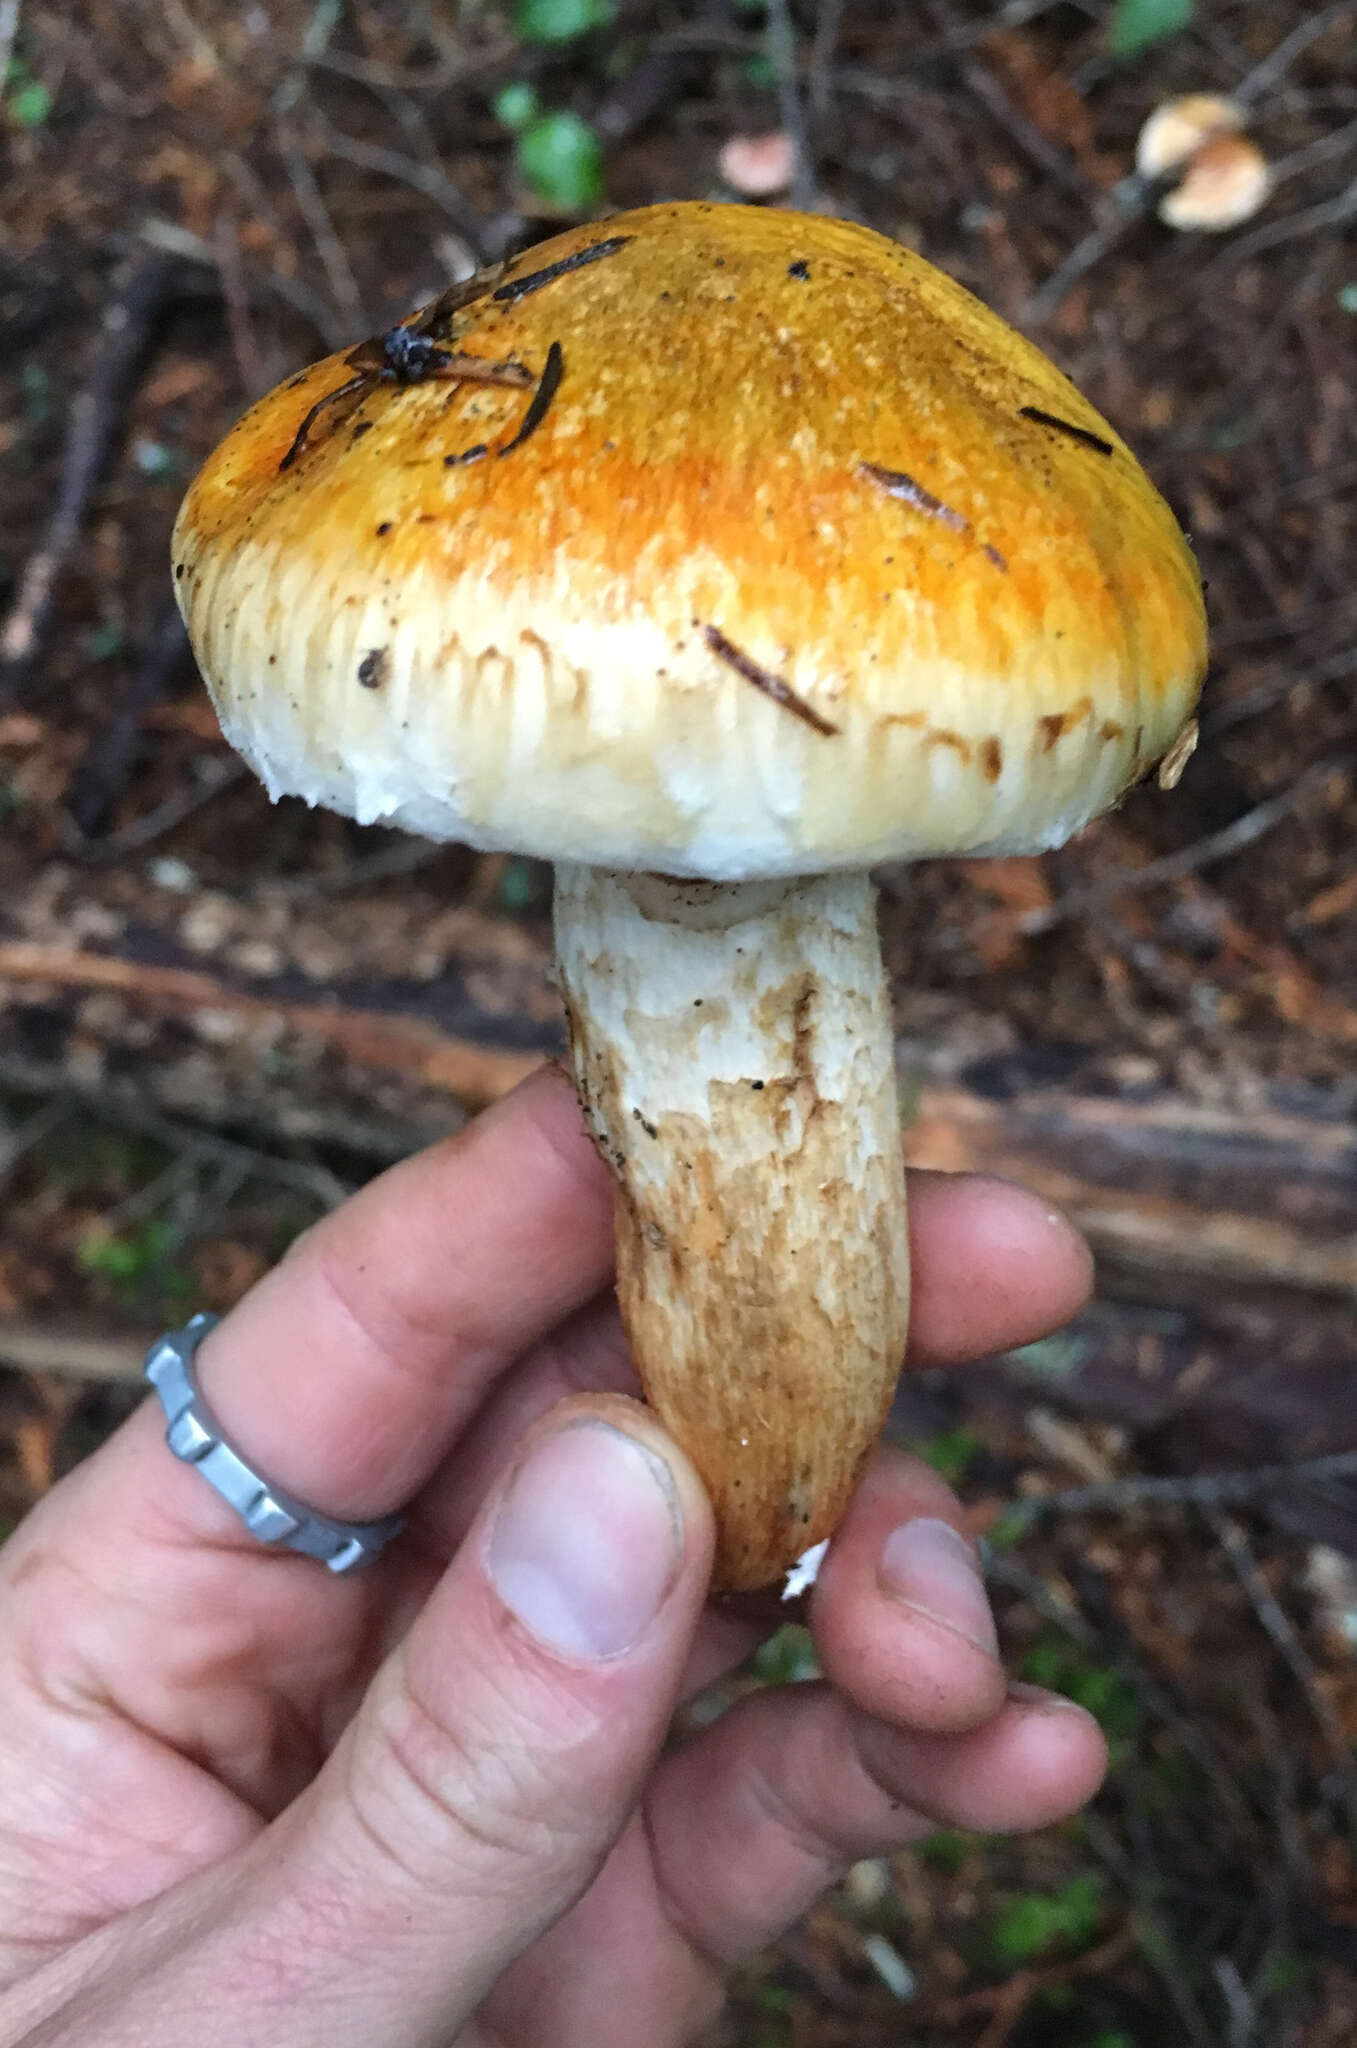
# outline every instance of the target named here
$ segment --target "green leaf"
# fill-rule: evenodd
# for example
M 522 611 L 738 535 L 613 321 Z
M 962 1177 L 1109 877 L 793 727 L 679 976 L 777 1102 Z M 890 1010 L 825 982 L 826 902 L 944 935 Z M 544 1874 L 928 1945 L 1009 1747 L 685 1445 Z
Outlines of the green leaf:
M 986 1548 L 997 1553 L 1012 1549 L 1024 1540 L 1031 1532 L 1033 1517 L 1019 1507 L 1000 1515 L 984 1533 L 983 1541 Z
M 84 650 L 93 661 L 103 661 L 115 659 L 127 646 L 126 634 L 122 624 L 115 620 L 107 620 L 101 624 L 88 630 L 83 637 Z
M 1110 46 L 1113 56 L 1124 59 L 1133 58 L 1160 41 L 1184 31 L 1193 18 L 1195 0 L 1116 0 L 1110 31 Z
M 129 1305 L 144 1301 L 149 1284 L 154 1282 L 154 1298 L 163 1314 L 176 1315 L 187 1309 L 197 1288 L 193 1274 L 180 1265 L 166 1263 L 178 1232 L 168 1218 L 150 1218 L 135 1230 L 119 1235 L 104 1232 L 95 1227 L 83 1236 L 75 1252 L 78 1265 L 108 1282 L 119 1299 Z
M 919 1859 L 949 1876 L 956 1876 L 976 1847 L 976 1837 L 955 1830 L 939 1830 L 916 1844 L 914 1852 Z
M 601 140 L 581 118 L 570 111 L 542 115 L 519 137 L 516 154 L 519 171 L 527 185 L 541 198 L 565 212 L 584 213 L 597 204 L 604 190 L 604 154 Z
M 798 1624 L 786 1624 L 760 1646 L 752 1661 L 753 1674 L 764 1685 L 778 1685 L 801 1682 L 817 1678 L 821 1673 L 809 1630 Z
M 1137 1732 L 1141 1719 L 1140 1701 L 1134 1689 L 1118 1671 L 1092 1661 L 1080 1647 L 1053 1633 L 1043 1636 L 1021 1661 L 1020 1674 L 1026 1681 L 1071 1698 L 1096 1718 L 1111 1743 L 1125 1743 Z
M 492 102 L 492 110 L 497 120 L 506 128 L 517 133 L 527 128 L 539 113 L 540 103 L 535 89 L 525 81 L 515 81 L 503 87 Z
M 32 130 L 41 126 L 48 120 L 53 104 L 53 95 L 47 86 L 36 80 L 31 80 L 17 86 L 10 94 L 7 105 L 10 118 L 19 127 Z
M 990 1931 L 990 1942 L 997 1960 L 1018 1968 L 1058 1945 L 1077 1952 L 1088 1947 L 1097 1933 L 1102 1915 L 1102 1885 L 1096 1873 L 1084 1872 L 1069 1880 L 1057 1893 L 1023 1893 L 1007 1902 L 996 1916 Z
M 1357 314 L 1357 282 L 1349 282 L 1339 288 L 1336 296 L 1340 308 L 1346 312 Z
M 20 374 L 20 384 L 25 422 L 34 429 L 45 425 L 52 416 L 55 408 L 49 378 L 45 370 L 37 363 L 25 363 Z
M 964 1480 L 971 1465 L 982 1447 L 979 1439 L 963 1425 L 939 1433 L 928 1439 L 911 1443 L 910 1448 L 921 1457 L 951 1485 L 956 1486 Z
M 521 915 L 531 907 L 538 892 L 539 864 L 527 857 L 514 855 L 506 861 L 496 893 L 499 905 L 510 915 Z
M 84 1270 L 101 1275 L 121 1287 L 135 1282 L 144 1277 L 164 1254 L 174 1236 L 173 1225 L 162 1219 L 151 1219 L 136 1231 L 122 1236 L 105 1234 L 93 1229 L 83 1237 L 77 1250 L 77 1262 Z
M 608 23 L 614 12 L 612 0 L 517 0 L 513 23 L 515 33 L 525 42 L 550 44 L 567 42 Z

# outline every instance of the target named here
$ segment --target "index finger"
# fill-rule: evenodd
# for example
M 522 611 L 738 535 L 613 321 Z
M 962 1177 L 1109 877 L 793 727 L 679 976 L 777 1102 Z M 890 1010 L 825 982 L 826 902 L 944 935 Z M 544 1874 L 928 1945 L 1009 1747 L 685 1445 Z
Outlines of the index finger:
M 306 1234 L 202 1343 L 198 1356 L 199 1385 L 226 1435 L 257 1469 L 322 1513 L 360 1521 L 401 1508 L 429 1477 L 496 1377 L 537 1339 L 601 1290 L 612 1276 L 612 1184 L 585 1131 L 573 1088 L 558 1068 L 544 1068 L 463 1130 L 386 1172 Z

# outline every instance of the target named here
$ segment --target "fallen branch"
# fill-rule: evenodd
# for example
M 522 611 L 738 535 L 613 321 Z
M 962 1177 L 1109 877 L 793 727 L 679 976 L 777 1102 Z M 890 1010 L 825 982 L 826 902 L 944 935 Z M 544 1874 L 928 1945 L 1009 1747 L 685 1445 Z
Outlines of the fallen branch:
M 1158 1293 L 1170 1279 L 1193 1284 L 1274 1286 L 1332 1295 L 1357 1295 L 1357 1135 L 1345 1118 L 1303 1117 L 1262 1107 L 1251 1113 L 1215 1109 L 1169 1096 L 1134 1102 L 1038 1088 L 1000 1102 L 956 1085 L 924 1088 L 906 1138 L 906 1158 L 916 1166 L 996 1173 L 1023 1183 L 1065 1210 L 1108 1265 L 1127 1277 L 1151 1280 Z
M 1130 1101 L 1039 1087 L 998 1099 L 951 1083 L 923 1088 L 905 1137 L 906 1159 L 916 1167 L 996 1173 L 1023 1183 L 1068 1212 L 1112 1272 L 1161 1294 L 1167 1285 L 1280 1287 L 1322 1295 L 1357 1296 L 1357 1136 L 1345 1115 L 1305 1116 L 1264 1107 L 1246 1113 L 1207 1107 L 1170 1096 Z M 345 1007 L 342 999 L 299 1001 L 263 986 L 244 990 L 201 970 L 18 941 L 0 943 L 0 985 L 109 990 L 150 1009 L 191 1017 L 205 1011 L 265 1023 L 315 1038 L 357 1063 L 403 1075 L 475 1110 L 502 1096 L 539 1063 L 543 1055 L 458 1038 L 423 1017 Z
M 1257 1502 L 1279 1490 L 1296 1490 L 1337 1480 L 1357 1480 L 1357 1451 L 1241 1470 L 1165 1476 L 1138 1475 L 1021 1499 L 1004 1509 L 1004 1521 L 1032 1522 L 1050 1517 L 1066 1517 L 1078 1514 L 1119 1513 L 1145 1506 L 1187 1506 L 1210 1512 Z
M 79 537 L 89 499 L 105 470 L 122 427 L 125 407 L 164 308 L 179 289 L 180 266 L 162 254 L 141 258 L 125 270 L 104 311 L 87 380 L 72 402 L 55 504 L 44 538 L 26 565 L 16 597 L 0 633 L 0 703 L 12 702 L 42 657 L 53 615 L 56 586 Z
M 189 655 L 188 637 L 172 597 L 161 609 L 153 625 L 140 664 L 124 686 L 107 726 L 94 738 L 76 777 L 68 805 L 77 828 L 88 840 L 102 828 L 132 775 L 142 737 L 142 721 L 147 711 L 166 696 Z M 126 835 L 114 835 L 117 842 L 126 843 Z M 135 837 L 130 844 L 145 843 Z
M 281 1023 L 286 1029 L 314 1037 L 361 1064 L 392 1070 L 446 1092 L 472 1108 L 482 1107 L 507 1092 L 542 1062 L 540 1056 L 503 1050 L 452 1037 L 420 1019 L 344 1008 L 337 1004 L 300 1003 L 238 989 L 196 970 L 143 964 L 114 955 L 95 954 L 24 942 L 0 943 L 0 982 L 109 990 L 158 1009 L 189 1015 L 210 1011 L 256 1021 Z
M 196 1098 L 189 1110 L 173 1086 L 166 1086 L 166 1070 L 159 1061 L 136 1059 L 134 1073 L 103 1073 L 94 1079 L 71 1072 L 59 1059 L 35 1060 L 6 1050 L 0 1053 L 0 1092 L 37 1099 L 43 1106 L 16 1134 L 0 1142 L 0 1180 L 14 1161 L 16 1139 L 26 1150 L 41 1139 L 46 1115 L 56 1122 L 80 1109 L 92 1122 L 104 1121 L 159 1137 L 158 1125 L 176 1135 L 165 1143 L 182 1143 L 188 1135 L 229 1133 L 246 1148 L 272 1159 L 296 1145 L 315 1148 L 369 1162 L 375 1172 L 398 1161 L 454 1130 L 464 1119 L 449 1096 L 446 1116 L 416 1123 L 356 1116 L 351 1106 L 333 1110 L 276 1095 L 272 1103 L 228 1095 L 216 1100 Z
M 1243 1528 L 1230 1517 L 1209 1509 L 1205 1517 L 1239 1578 L 1260 1623 L 1300 1687 L 1323 1736 L 1333 1768 L 1342 1786 L 1350 1833 L 1357 1825 L 1357 1763 L 1337 1710 L 1319 1682 L 1316 1671 L 1289 1616 L 1277 1600 L 1260 1567 Z
M 1277 89 L 1287 71 L 1310 44 L 1354 12 L 1353 0 L 1334 0 L 1334 4 L 1304 16 L 1296 28 L 1283 38 L 1232 90 L 1231 97 L 1240 107 L 1252 105 Z
M 1039 935 L 1072 918 L 1090 915 L 1126 893 L 1138 892 L 1192 875 L 1251 846 L 1287 818 L 1307 795 L 1331 774 L 1351 767 L 1351 758 L 1345 756 L 1313 764 L 1286 789 L 1259 804 L 1227 826 L 1157 859 L 1066 893 L 1049 906 L 1024 913 L 1015 920 L 1015 929 L 1025 936 Z
M 1099 1945 L 1074 1958 L 1046 1966 L 1021 1969 L 1001 1983 L 923 2003 L 910 2009 L 911 2028 L 923 2025 L 951 2028 L 982 2015 L 988 2021 L 974 2048 L 1003 2048 L 1035 1996 L 1053 1987 L 1109 1972 L 1135 1952 L 1140 1937 L 1134 1919 L 1130 1919 Z
M 83 1333 L 65 1332 L 47 1325 L 0 1320 L 0 1365 L 16 1370 L 86 1380 L 133 1383 L 140 1379 L 145 1355 L 157 1332 L 148 1332 L 145 1337 L 93 1336 Z

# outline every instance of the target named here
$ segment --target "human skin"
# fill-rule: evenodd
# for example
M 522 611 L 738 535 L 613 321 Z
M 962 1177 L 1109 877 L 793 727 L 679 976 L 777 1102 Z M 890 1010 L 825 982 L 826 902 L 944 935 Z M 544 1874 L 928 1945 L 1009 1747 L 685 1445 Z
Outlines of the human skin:
M 224 1427 L 271 1477 L 324 1512 L 366 1520 L 412 1502 L 408 1530 L 371 1570 L 337 1581 L 307 1560 L 262 1551 L 199 1477 L 169 1458 L 150 1402 L 36 1508 L 0 1554 L 0 2043 L 37 2048 L 321 2048 L 664 2048 L 693 2040 L 718 2008 L 726 1971 L 780 1934 L 846 1866 L 948 1825 L 991 1831 L 1031 1829 L 1072 1811 L 1095 1790 L 1106 1760 L 1097 1726 L 1078 1708 L 1006 1683 L 958 1501 L 928 1467 L 884 1448 L 867 1468 L 808 1605 L 825 1680 L 753 1695 L 682 1745 L 663 1749 L 675 1704 L 749 1654 L 768 1619 L 705 1603 L 713 1534 L 706 1499 L 679 1451 L 639 1403 L 611 1297 L 612 1192 L 565 1078 L 548 1069 L 455 1137 L 397 1167 L 305 1236 L 201 1346 L 200 1380 Z M 1038 1200 L 995 1180 L 917 1175 L 911 1183 L 912 1364 L 943 1365 L 1034 1338 L 1068 1318 L 1090 1284 L 1083 1242 Z

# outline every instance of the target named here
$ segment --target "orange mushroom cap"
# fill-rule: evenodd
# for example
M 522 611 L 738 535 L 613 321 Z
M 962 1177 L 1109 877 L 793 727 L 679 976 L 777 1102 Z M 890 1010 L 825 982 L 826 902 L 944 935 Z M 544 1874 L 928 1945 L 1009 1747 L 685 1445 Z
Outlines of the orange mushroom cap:
M 1043 355 L 958 285 L 909 251 L 851 222 L 741 207 L 676 202 L 573 229 L 485 276 L 465 303 L 417 323 L 433 346 L 501 372 L 499 381 L 378 376 L 321 409 L 290 463 L 304 417 L 357 372 L 346 356 L 327 358 L 265 397 L 234 428 L 190 488 L 175 531 L 175 576 L 190 634 L 226 731 L 272 789 L 431 835 L 592 863 L 725 879 L 804 872 L 942 852 L 1027 850 L 1061 842 L 1170 748 L 1191 716 L 1206 658 L 1200 579 L 1175 519 L 1120 438 Z M 376 342 L 355 353 L 360 364 L 386 360 Z

